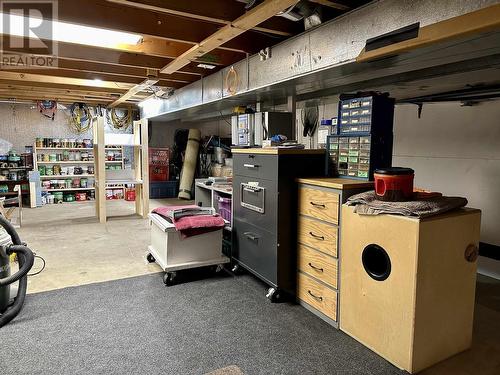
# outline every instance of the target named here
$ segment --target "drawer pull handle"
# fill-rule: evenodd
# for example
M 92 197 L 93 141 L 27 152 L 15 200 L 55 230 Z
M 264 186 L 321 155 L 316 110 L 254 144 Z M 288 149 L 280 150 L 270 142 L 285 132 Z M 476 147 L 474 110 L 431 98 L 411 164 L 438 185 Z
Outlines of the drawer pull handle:
M 324 240 L 325 240 L 324 236 L 320 236 L 316 235 L 312 232 L 309 232 L 310 235 L 315 238 L 323 241 Z
M 308 289 L 308 294 L 312 296 L 314 298 L 319 301 L 323 301 L 323 297 L 319 296 L 317 296 L 314 294 L 309 290 Z
M 324 272 L 324 269 L 322 268 L 317 267 L 313 265 L 313 264 L 309 262 L 308 265 L 315 270 L 322 272 Z
M 245 232 L 244 235 L 249 239 L 253 241 L 257 241 L 258 239 L 258 237 L 253 234 L 249 232 Z
M 252 164 L 243 164 L 244 167 L 249 168 L 258 168 L 259 166 L 260 165 Z
M 314 206 L 315 207 L 321 208 L 325 209 L 327 207 L 323 204 L 319 204 L 311 201 L 310 204 Z

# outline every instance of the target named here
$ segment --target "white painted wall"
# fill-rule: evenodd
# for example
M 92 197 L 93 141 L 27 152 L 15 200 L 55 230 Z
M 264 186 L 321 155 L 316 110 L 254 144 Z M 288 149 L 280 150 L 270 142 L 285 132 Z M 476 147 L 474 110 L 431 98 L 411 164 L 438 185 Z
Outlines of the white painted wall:
M 482 209 L 481 241 L 500 246 L 500 101 L 492 101 L 471 107 L 463 107 L 457 102 L 429 104 L 424 105 L 422 117 L 418 119 L 416 105 L 397 105 L 395 113 L 393 165 L 409 166 L 415 170 L 415 186 L 442 192 L 447 195 L 457 195 L 466 197 L 469 201 L 469 206 Z
M 222 137 L 231 137 L 231 125 L 222 119 L 213 120 L 192 122 L 177 121 L 163 122 L 152 122 L 151 132 L 150 147 L 173 147 L 174 136 L 176 129 L 185 129 L 196 128 L 201 130 L 202 137 L 212 135 L 218 135 Z

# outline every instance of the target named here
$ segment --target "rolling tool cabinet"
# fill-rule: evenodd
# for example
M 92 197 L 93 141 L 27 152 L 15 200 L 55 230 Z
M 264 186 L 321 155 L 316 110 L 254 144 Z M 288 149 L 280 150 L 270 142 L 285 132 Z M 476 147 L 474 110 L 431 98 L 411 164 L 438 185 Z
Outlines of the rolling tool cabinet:
M 298 216 L 297 296 L 299 303 L 313 313 L 337 328 L 340 317 L 338 303 L 339 285 L 339 278 L 341 267 L 339 256 L 341 252 L 339 234 L 342 223 L 341 206 L 350 196 L 373 188 L 373 182 L 357 180 L 334 178 L 318 178 L 314 179 L 300 178 L 298 182 Z
M 324 150 L 316 150 L 264 148 L 260 149 L 233 149 L 234 176 L 233 181 L 233 259 L 236 263 L 236 269 L 240 266 L 252 273 L 270 286 L 267 296 L 273 302 L 277 301 L 284 293 L 294 296 L 296 291 L 296 251 L 297 211 L 295 203 L 297 199 L 297 186 L 294 179 L 303 176 L 319 176 L 323 174 L 325 161 Z

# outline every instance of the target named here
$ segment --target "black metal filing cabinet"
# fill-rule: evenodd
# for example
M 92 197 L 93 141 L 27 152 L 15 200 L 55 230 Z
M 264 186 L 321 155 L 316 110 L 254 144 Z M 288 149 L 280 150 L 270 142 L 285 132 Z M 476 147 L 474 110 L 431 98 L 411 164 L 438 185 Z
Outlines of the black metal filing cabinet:
M 297 195 L 297 185 L 294 181 L 298 177 L 323 176 L 325 168 L 325 150 L 272 149 L 233 149 L 233 250 L 232 255 L 235 262 L 262 280 L 270 286 L 267 296 L 272 301 L 277 301 L 283 294 L 296 295 L 296 281 Z

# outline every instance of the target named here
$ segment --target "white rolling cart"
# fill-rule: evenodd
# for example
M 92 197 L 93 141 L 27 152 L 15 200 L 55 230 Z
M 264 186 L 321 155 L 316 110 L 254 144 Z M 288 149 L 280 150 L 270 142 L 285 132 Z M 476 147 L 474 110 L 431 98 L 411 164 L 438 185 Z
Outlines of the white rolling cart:
M 148 248 L 147 260 L 150 262 L 156 262 L 165 272 L 163 279 L 164 283 L 168 286 L 173 285 L 175 280 L 177 271 L 208 266 L 216 266 L 214 271 L 218 272 L 222 270 L 225 263 L 229 263 L 230 259 L 222 254 L 222 229 L 215 231 L 193 236 L 186 238 L 182 238 L 181 233 L 176 230 L 174 225 L 159 215 L 151 212 L 148 216 L 150 220 L 151 230 L 151 244 Z

